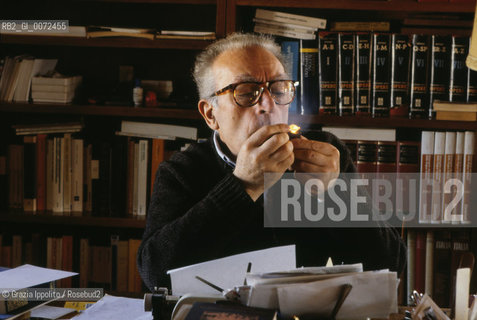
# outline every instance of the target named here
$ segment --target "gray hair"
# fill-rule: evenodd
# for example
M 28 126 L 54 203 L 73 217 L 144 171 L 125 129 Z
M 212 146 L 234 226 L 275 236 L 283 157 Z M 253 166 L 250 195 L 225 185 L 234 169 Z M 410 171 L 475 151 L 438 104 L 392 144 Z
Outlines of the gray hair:
M 197 87 L 200 99 L 207 99 L 215 106 L 217 102 L 217 97 L 211 97 L 216 90 L 215 87 L 215 79 L 212 70 L 212 66 L 216 58 L 222 53 L 229 50 L 240 49 L 251 47 L 260 47 L 270 52 L 281 62 L 286 70 L 286 65 L 282 55 L 280 46 L 270 36 L 247 33 L 233 33 L 224 38 L 213 43 L 209 46 L 197 56 L 193 72 L 193 76 Z

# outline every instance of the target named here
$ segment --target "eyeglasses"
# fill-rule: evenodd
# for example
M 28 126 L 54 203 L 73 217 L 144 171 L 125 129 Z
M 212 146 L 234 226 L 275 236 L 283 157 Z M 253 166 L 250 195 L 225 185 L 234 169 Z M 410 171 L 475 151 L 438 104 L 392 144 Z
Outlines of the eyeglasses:
M 299 83 L 292 80 L 275 80 L 261 83 L 259 82 L 242 82 L 231 84 L 215 92 L 212 96 L 220 96 L 232 90 L 234 100 L 240 107 L 252 107 L 259 101 L 266 87 L 267 88 L 274 102 L 279 105 L 286 105 L 291 103 L 295 97 L 296 93 L 296 87 Z

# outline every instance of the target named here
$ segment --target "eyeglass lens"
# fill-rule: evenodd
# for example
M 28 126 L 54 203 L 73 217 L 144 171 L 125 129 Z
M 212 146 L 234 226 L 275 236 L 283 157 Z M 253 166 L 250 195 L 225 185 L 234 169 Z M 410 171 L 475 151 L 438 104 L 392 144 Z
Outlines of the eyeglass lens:
M 257 103 L 260 97 L 264 90 L 264 88 L 262 85 L 255 83 L 241 83 L 235 87 L 234 94 L 237 103 L 242 106 L 251 106 Z M 269 90 L 273 100 L 278 104 L 283 105 L 291 103 L 295 95 L 295 88 L 292 81 L 278 81 L 270 83 Z

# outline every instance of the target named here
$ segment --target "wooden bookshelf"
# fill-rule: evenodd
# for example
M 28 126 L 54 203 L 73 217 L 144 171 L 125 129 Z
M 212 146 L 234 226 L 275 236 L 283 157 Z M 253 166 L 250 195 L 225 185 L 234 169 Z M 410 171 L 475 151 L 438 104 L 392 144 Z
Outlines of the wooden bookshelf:
M 0 212 L 0 223 L 22 223 L 37 224 L 60 225 L 91 227 L 120 228 L 143 229 L 145 226 L 145 217 L 100 217 L 92 216 L 88 213 L 80 214 L 64 215 L 48 213 L 27 213 L 20 211 L 9 211 L 5 212 Z
M 132 107 L 112 106 L 82 105 L 61 105 L 39 104 L 24 104 L 6 103 L 4 104 L 0 104 L 0 112 L 17 113 L 34 113 L 57 114 L 91 115 L 104 116 L 132 117 L 139 118 L 162 118 L 185 119 L 197 120 L 202 118 L 201 117 L 197 109 L 181 109 L 173 107 L 169 108 L 161 107 L 147 108 L 143 107 L 137 108 Z
M 393 117 L 379 118 L 352 116 L 342 116 L 320 115 L 290 115 L 290 121 L 302 124 L 311 124 L 337 126 L 367 127 L 372 128 L 418 128 L 425 129 L 448 130 L 477 130 L 477 122 L 461 121 L 450 121 L 422 119 L 413 119 Z
M 168 49 L 193 50 L 199 50 L 204 48 L 212 42 L 212 40 L 194 40 L 172 39 L 158 39 L 152 40 L 140 38 L 128 37 L 114 37 L 92 38 L 75 37 L 53 36 L 18 35 L 3 34 L 0 37 L 0 43 L 7 44 L 12 44 L 52 46 L 69 46 L 92 47 L 128 48 Z

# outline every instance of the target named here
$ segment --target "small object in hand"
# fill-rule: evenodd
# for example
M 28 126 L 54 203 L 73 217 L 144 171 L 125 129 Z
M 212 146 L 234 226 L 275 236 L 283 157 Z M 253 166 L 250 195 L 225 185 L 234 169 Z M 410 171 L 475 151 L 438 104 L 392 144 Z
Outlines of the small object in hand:
M 291 140 L 292 139 L 300 138 L 301 134 L 300 129 L 301 129 L 298 125 L 292 124 L 288 126 L 290 130 L 288 133 L 288 134 Z

